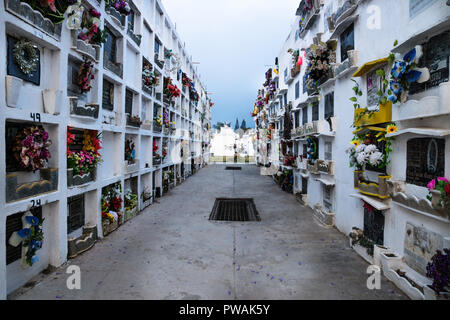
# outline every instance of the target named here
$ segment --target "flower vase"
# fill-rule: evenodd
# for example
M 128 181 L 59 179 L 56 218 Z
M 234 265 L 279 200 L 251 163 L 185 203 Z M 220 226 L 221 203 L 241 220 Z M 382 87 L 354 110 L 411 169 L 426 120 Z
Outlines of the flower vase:
M 60 90 L 50 89 L 46 89 L 42 91 L 43 100 L 44 112 L 46 113 L 56 115 L 54 114 L 59 114 L 60 107 L 62 99 L 63 92 Z
M 21 89 L 23 85 L 23 80 L 19 78 L 12 76 L 8 75 L 7 74 L 5 83 L 6 85 L 6 98 L 7 106 L 14 108 L 16 108 L 20 95 Z

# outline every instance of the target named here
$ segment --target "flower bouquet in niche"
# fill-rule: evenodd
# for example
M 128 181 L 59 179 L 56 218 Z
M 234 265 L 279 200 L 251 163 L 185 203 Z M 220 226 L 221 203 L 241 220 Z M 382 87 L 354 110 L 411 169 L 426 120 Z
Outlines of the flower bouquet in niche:
M 85 60 L 82 64 L 79 71 L 78 78 L 78 85 L 80 89 L 81 93 L 86 93 L 90 91 L 92 87 L 91 82 L 91 80 L 95 79 L 94 74 L 93 68 L 93 64 L 87 60 Z
M 78 0 L 19 0 L 28 4 L 29 4 L 33 10 L 37 10 L 46 18 L 50 19 L 53 23 L 58 24 L 64 22 L 64 14 L 69 6 L 73 4 L 77 3 Z
M 159 78 L 151 65 L 147 64 L 146 64 L 142 73 L 142 82 L 143 86 L 149 89 L 158 86 L 159 82 Z
M 102 212 L 102 220 L 103 234 L 106 235 L 113 231 L 121 224 L 121 220 L 122 214 L 121 215 L 123 201 L 121 197 L 122 188 L 120 182 L 102 188 L 101 208 Z
M 445 210 L 450 219 L 450 183 L 448 179 L 444 177 L 438 177 L 432 180 L 428 183 L 427 187 L 429 191 L 429 196 L 428 194 L 427 199 L 433 203 L 437 208 L 441 208 Z
M 16 136 L 14 145 L 12 149 L 14 159 L 16 160 L 21 170 L 34 172 L 43 168 L 46 163 L 51 156 L 50 152 L 48 148 L 53 143 L 49 139 L 49 135 L 42 126 L 32 126 L 30 127 L 26 127 L 19 131 Z
M 67 158 L 68 180 L 68 185 L 79 185 L 95 180 L 95 172 L 98 163 L 102 162 L 102 158 L 99 152 L 101 148 L 100 134 L 96 131 L 86 130 L 83 131 L 83 141 L 77 141 L 76 140 L 75 134 L 72 133 L 72 128 L 68 127 L 67 132 Z M 80 151 L 79 146 L 80 142 L 82 146 Z
M 332 70 L 332 66 L 336 61 L 336 56 L 334 50 L 327 44 L 323 42 L 318 43 L 320 44 L 313 44 L 309 49 L 306 56 L 309 61 L 308 67 L 306 73 L 307 78 L 306 83 L 308 90 L 316 90 L 318 85 L 322 84 L 331 74 Z
M 349 155 L 350 167 L 354 167 L 358 170 L 370 169 L 381 170 L 385 169 L 389 163 L 389 157 L 391 150 L 391 142 L 392 138 L 385 137 L 387 132 L 391 133 L 396 131 L 397 127 L 393 124 L 389 124 L 386 130 L 376 131 L 372 131 L 360 136 L 356 135 L 351 142 L 351 146 L 346 151 Z
M 387 99 L 392 101 L 392 103 L 402 102 L 406 102 L 410 85 L 416 82 L 419 83 L 427 82 L 430 78 L 430 73 L 428 68 L 418 68 L 418 64 L 419 60 L 423 54 L 422 46 L 418 45 L 403 56 L 391 53 L 388 58 L 388 61 L 394 64 L 390 73 L 390 79 L 385 81 L 385 86 L 389 81 L 389 85 L 387 89 Z M 382 100 L 387 100 L 383 92 L 378 93 L 380 94 Z M 383 70 L 378 70 L 377 72 L 380 76 L 384 76 Z M 397 45 L 397 40 L 393 45 Z
M 127 1 L 123 0 L 105 0 L 105 4 L 111 6 L 121 14 L 124 15 L 128 15 L 131 13 L 131 9 Z

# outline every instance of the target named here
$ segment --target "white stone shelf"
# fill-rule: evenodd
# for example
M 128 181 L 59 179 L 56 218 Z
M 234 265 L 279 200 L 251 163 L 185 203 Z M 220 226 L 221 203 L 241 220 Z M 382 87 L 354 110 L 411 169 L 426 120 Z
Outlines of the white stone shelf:
M 440 84 L 436 90 L 433 90 L 434 95 L 424 97 L 418 100 L 408 100 L 404 103 L 394 105 L 392 112 L 392 121 L 401 121 L 422 118 L 426 118 L 450 114 L 450 82 L 445 82 Z

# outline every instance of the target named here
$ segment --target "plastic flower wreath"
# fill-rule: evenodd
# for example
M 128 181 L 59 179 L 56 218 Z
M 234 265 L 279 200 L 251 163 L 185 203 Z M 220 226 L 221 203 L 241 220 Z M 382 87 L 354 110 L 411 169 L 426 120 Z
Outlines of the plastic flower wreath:
M 437 177 L 437 178 L 430 181 L 427 186 L 428 190 L 430 191 L 426 198 L 432 202 L 432 198 L 431 191 L 436 190 L 440 192 L 440 198 L 438 202 L 438 206 L 444 208 L 446 211 L 449 217 L 450 217 L 450 183 L 448 179 L 444 177 Z
M 16 135 L 16 139 L 14 147 L 12 149 L 13 155 L 20 165 L 21 169 L 34 172 L 42 168 L 51 156 L 50 152 L 47 148 L 53 143 L 49 139 L 49 135 L 42 126 L 33 126 L 31 127 L 27 127 L 22 130 Z

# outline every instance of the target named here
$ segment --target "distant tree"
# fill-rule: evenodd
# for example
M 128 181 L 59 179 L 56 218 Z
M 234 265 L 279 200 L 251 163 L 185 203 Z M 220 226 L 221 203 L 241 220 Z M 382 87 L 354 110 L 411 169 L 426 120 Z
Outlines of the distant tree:
M 236 118 L 236 122 L 235 125 L 234 130 L 238 130 L 239 128 L 239 123 L 238 118 Z
M 220 130 L 220 128 L 226 125 L 225 123 L 221 122 L 217 122 L 213 127 L 214 129 L 219 130 Z
M 247 128 L 245 119 L 243 120 L 242 121 L 240 128 L 241 129 L 245 131 Z

